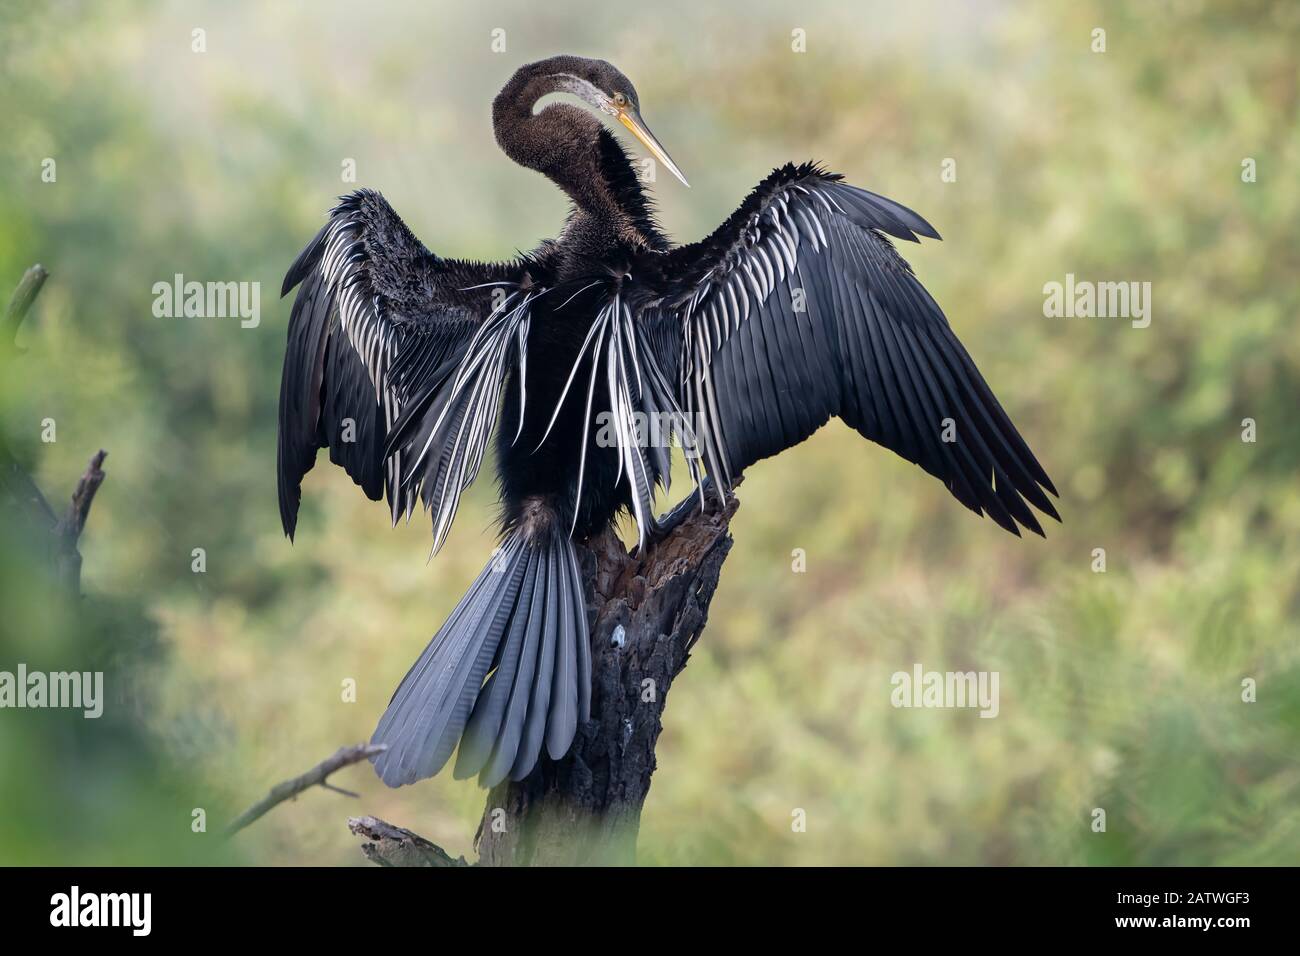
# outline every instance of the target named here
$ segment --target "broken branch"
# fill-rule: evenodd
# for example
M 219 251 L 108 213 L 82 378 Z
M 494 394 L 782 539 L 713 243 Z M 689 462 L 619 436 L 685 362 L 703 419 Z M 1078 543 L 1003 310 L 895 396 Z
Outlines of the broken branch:
M 349 818 L 348 825 L 351 832 L 372 842 L 363 843 L 362 850 L 367 859 L 380 866 L 393 867 L 464 867 L 469 865 L 464 857 L 454 858 L 441 848 L 413 832 L 370 816 Z

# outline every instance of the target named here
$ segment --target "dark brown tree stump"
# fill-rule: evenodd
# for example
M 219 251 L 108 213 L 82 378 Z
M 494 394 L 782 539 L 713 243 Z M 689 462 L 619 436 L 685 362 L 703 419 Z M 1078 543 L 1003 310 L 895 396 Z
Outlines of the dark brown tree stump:
M 595 612 L 592 661 L 592 720 L 580 728 L 570 754 L 558 762 L 543 760 L 528 778 L 498 785 L 489 794 L 476 839 L 481 865 L 621 865 L 634 863 L 640 815 L 657 764 L 655 752 L 669 687 L 684 667 L 704 627 L 723 563 L 733 543 L 727 526 L 739 503 L 732 497 L 726 508 L 694 514 L 642 555 L 630 555 L 612 531 L 599 536 L 580 550 L 589 587 L 588 604 Z

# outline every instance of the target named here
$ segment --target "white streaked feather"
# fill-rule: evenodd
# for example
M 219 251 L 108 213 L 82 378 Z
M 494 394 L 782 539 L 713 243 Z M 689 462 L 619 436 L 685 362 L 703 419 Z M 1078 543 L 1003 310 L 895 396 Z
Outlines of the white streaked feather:
M 797 183 L 774 195 L 765 207 L 754 214 L 742 230 L 733 251 L 698 284 L 684 310 L 679 389 L 686 406 L 684 414 L 694 420 L 698 433 L 695 437 L 702 461 L 724 495 L 732 480 L 710 363 L 715 352 L 775 291 L 778 281 L 801 282 L 800 245 L 806 242 L 818 253 L 831 246 L 821 217 L 823 209 L 830 224 L 846 213 L 831 191 Z M 809 197 L 813 203 L 791 201 L 796 197 Z

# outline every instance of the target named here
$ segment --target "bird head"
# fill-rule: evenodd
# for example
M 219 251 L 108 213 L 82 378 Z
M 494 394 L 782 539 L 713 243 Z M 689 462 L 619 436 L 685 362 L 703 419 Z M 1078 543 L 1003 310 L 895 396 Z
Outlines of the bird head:
M 607 61 L 573 56 L 562 56 L 523 68 L 524 70 L 535 69 L 550 77 L 555 90 L 575 95 L 600 113 L 613 117 L 630 132 L 647 150 L 685 185 L 690 187 L 683 173 L 641 117 L 639 97 L 633 84 L 623 73 Z

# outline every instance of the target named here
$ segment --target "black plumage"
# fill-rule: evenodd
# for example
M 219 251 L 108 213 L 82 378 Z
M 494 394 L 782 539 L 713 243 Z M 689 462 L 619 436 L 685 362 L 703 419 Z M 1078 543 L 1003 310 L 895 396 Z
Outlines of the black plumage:
M 655 222 L 653 207 L 620 143 L 590 112 L 564 102 L 533 110 L 544 94 L 569 92 L 628 128 L 671 173 L 682 174 L 640 119 L 637 93 L 626 77 L 606 62 L 561 56 L 520 68 L 493 103 L 495 136 L 507 156 L 555 181 L 574 203 L 561 236 L 508 263 L 443 260 L 422 246 L 378 193 L 363 189 L 344 198 L 286 275 L 284 292 L 301 285 L 291 316 L 281 391 L 279 459 L 280 506 L 286 534 L 294 534 L 302 479 L 323 447 L 371 498 L 387 497 L 394 522 L 420 499 L 432 515 L 435 551 L 446 539 L 462 491 L 474 480 L 494 432 L 503 511 L 501 548 L 399 686 L 372 739 L 389 747 L 374 763 L 383 780 L 395 786 L 437 773 L 459 743 L 456 776 L 478 775 L 485 785 L 528 774 L 543 751 L 560 758 L 591 711 L 589 621 L 574 545 L 630 511 L 644 545 L 655 537 L 654 488 L 668 479 L 669 453 L 663 436 L 643 424 L 662 421 L 693 451 L 691 474 L 724 494 L 749 465 L 802 441 L 834 416 L 940 479 L 960 502 L 1016 534 L 1021 526 L 1043 533 L 1030 505 L 1055 518 L 1053 486 L 930 297 L 890 241 L 940 236 L 920 215 L 810 164 L 784 166 L 771 173 L 710 237 L 673 248 Z

